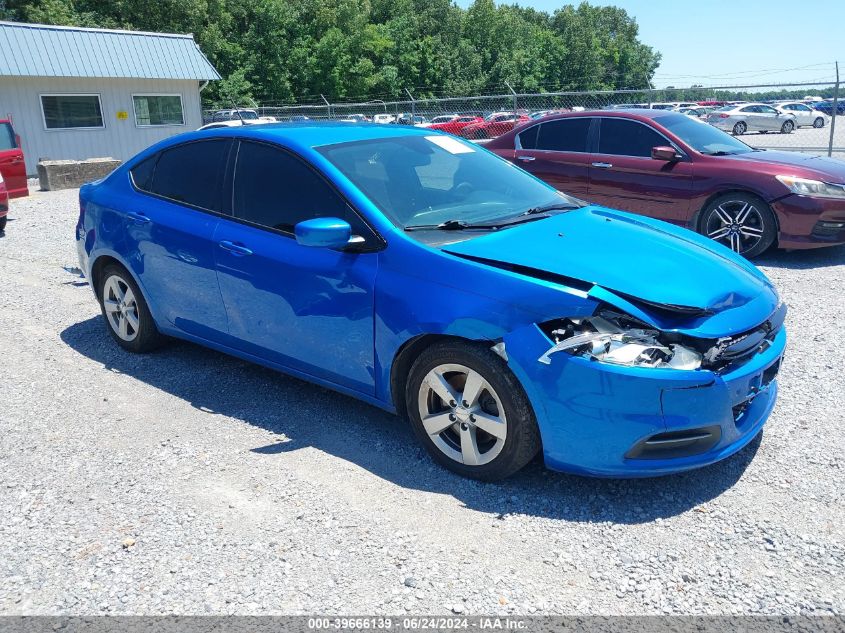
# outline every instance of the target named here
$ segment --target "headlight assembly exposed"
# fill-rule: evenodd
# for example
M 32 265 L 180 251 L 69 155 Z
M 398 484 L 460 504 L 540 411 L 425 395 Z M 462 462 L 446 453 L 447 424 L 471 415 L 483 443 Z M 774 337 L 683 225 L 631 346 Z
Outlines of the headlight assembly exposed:
M 552 330 L 547 332 L 555 343 L 538 360 L 546 365 L 551 363 L 550 354 L 562 352 L 605 363 L 626 366 L 693 370 L 701 367 L 702 354 L 692 348 L 679 343 L 666 341 L 660 331 L 634 327 L 620 319 L 620 315 L 603 314 L 585 318 L 566 318 L 551 323 Z
M 775 177 L 793 193 L 807 196 L 827 198 L 845 198 L 845 185 L 827 183 L 820 181 L 783 175 L 779 175 Z

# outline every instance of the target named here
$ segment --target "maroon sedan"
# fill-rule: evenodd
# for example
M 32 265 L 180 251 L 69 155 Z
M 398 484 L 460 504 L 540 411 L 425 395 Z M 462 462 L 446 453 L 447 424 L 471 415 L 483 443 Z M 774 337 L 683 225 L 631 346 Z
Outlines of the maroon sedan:
M 676 112 L 657 110 L 624 110 L 569 113 L 552 115 L 521 126 L 491 141 L 486 147 L 561 190 L 598 204 L 662 219 L 690 228 L 721 242 L 749 258 L 759 254 L 775 243 L 784 248 L 805 248 L 845 243 L 845 162 L 801 153 L 757 150 L 706 123 Z

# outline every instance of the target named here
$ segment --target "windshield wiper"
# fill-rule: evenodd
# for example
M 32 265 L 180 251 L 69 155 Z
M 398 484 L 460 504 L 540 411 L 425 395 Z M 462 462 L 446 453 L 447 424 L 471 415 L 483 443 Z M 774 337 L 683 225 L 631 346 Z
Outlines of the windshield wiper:
M 404 231 L 433 230 L 441 230 L 445 231 L 456 230 L 466 230 L 470 229 L 481 230 L 493 230 L 527 222 L 551 217 L 549 214 L 538 212 L 535 214 L 531 214 L 531 217 L 518 216 L 505 220 L 492 221 L 488 223 L 481 223 L 475 224 L 466 222 L 461 220 L 451 219 L 445 221 L 438 224 L 420 225 L 412 225 L 405 227 Z

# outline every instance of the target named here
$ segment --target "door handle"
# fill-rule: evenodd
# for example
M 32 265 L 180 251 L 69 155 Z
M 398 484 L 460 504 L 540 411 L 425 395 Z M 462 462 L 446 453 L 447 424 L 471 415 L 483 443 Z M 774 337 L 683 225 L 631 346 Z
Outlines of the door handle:
M 535 157 L 531 156 L 517 156 L 518 160 L 525 162 L 535 161 Z
M 241 245 L 232 242 L 227 240 L 219 241 L 219 246 L 223 249 L 238 257 L 243 256 L 252 255 L 253 251 Z
M 136 224 L 141 225 L 146 224 L 152 221 L 146 216 L 140 213 L 132 212 L 126 213 L 130 219 Z
M 591 166 L 603 169 L 608 169 L 612 167 L 612 163 L 602 162 L 593 162 Z

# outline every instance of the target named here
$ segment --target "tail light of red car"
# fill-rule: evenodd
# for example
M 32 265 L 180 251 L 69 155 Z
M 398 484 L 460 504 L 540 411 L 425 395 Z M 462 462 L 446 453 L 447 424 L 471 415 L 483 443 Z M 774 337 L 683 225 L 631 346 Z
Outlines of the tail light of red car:
M 728 114 L 724 114 L 724 113 L 722 114 L 718 114 L 719 118 L 729 118 L 730 115 Z

